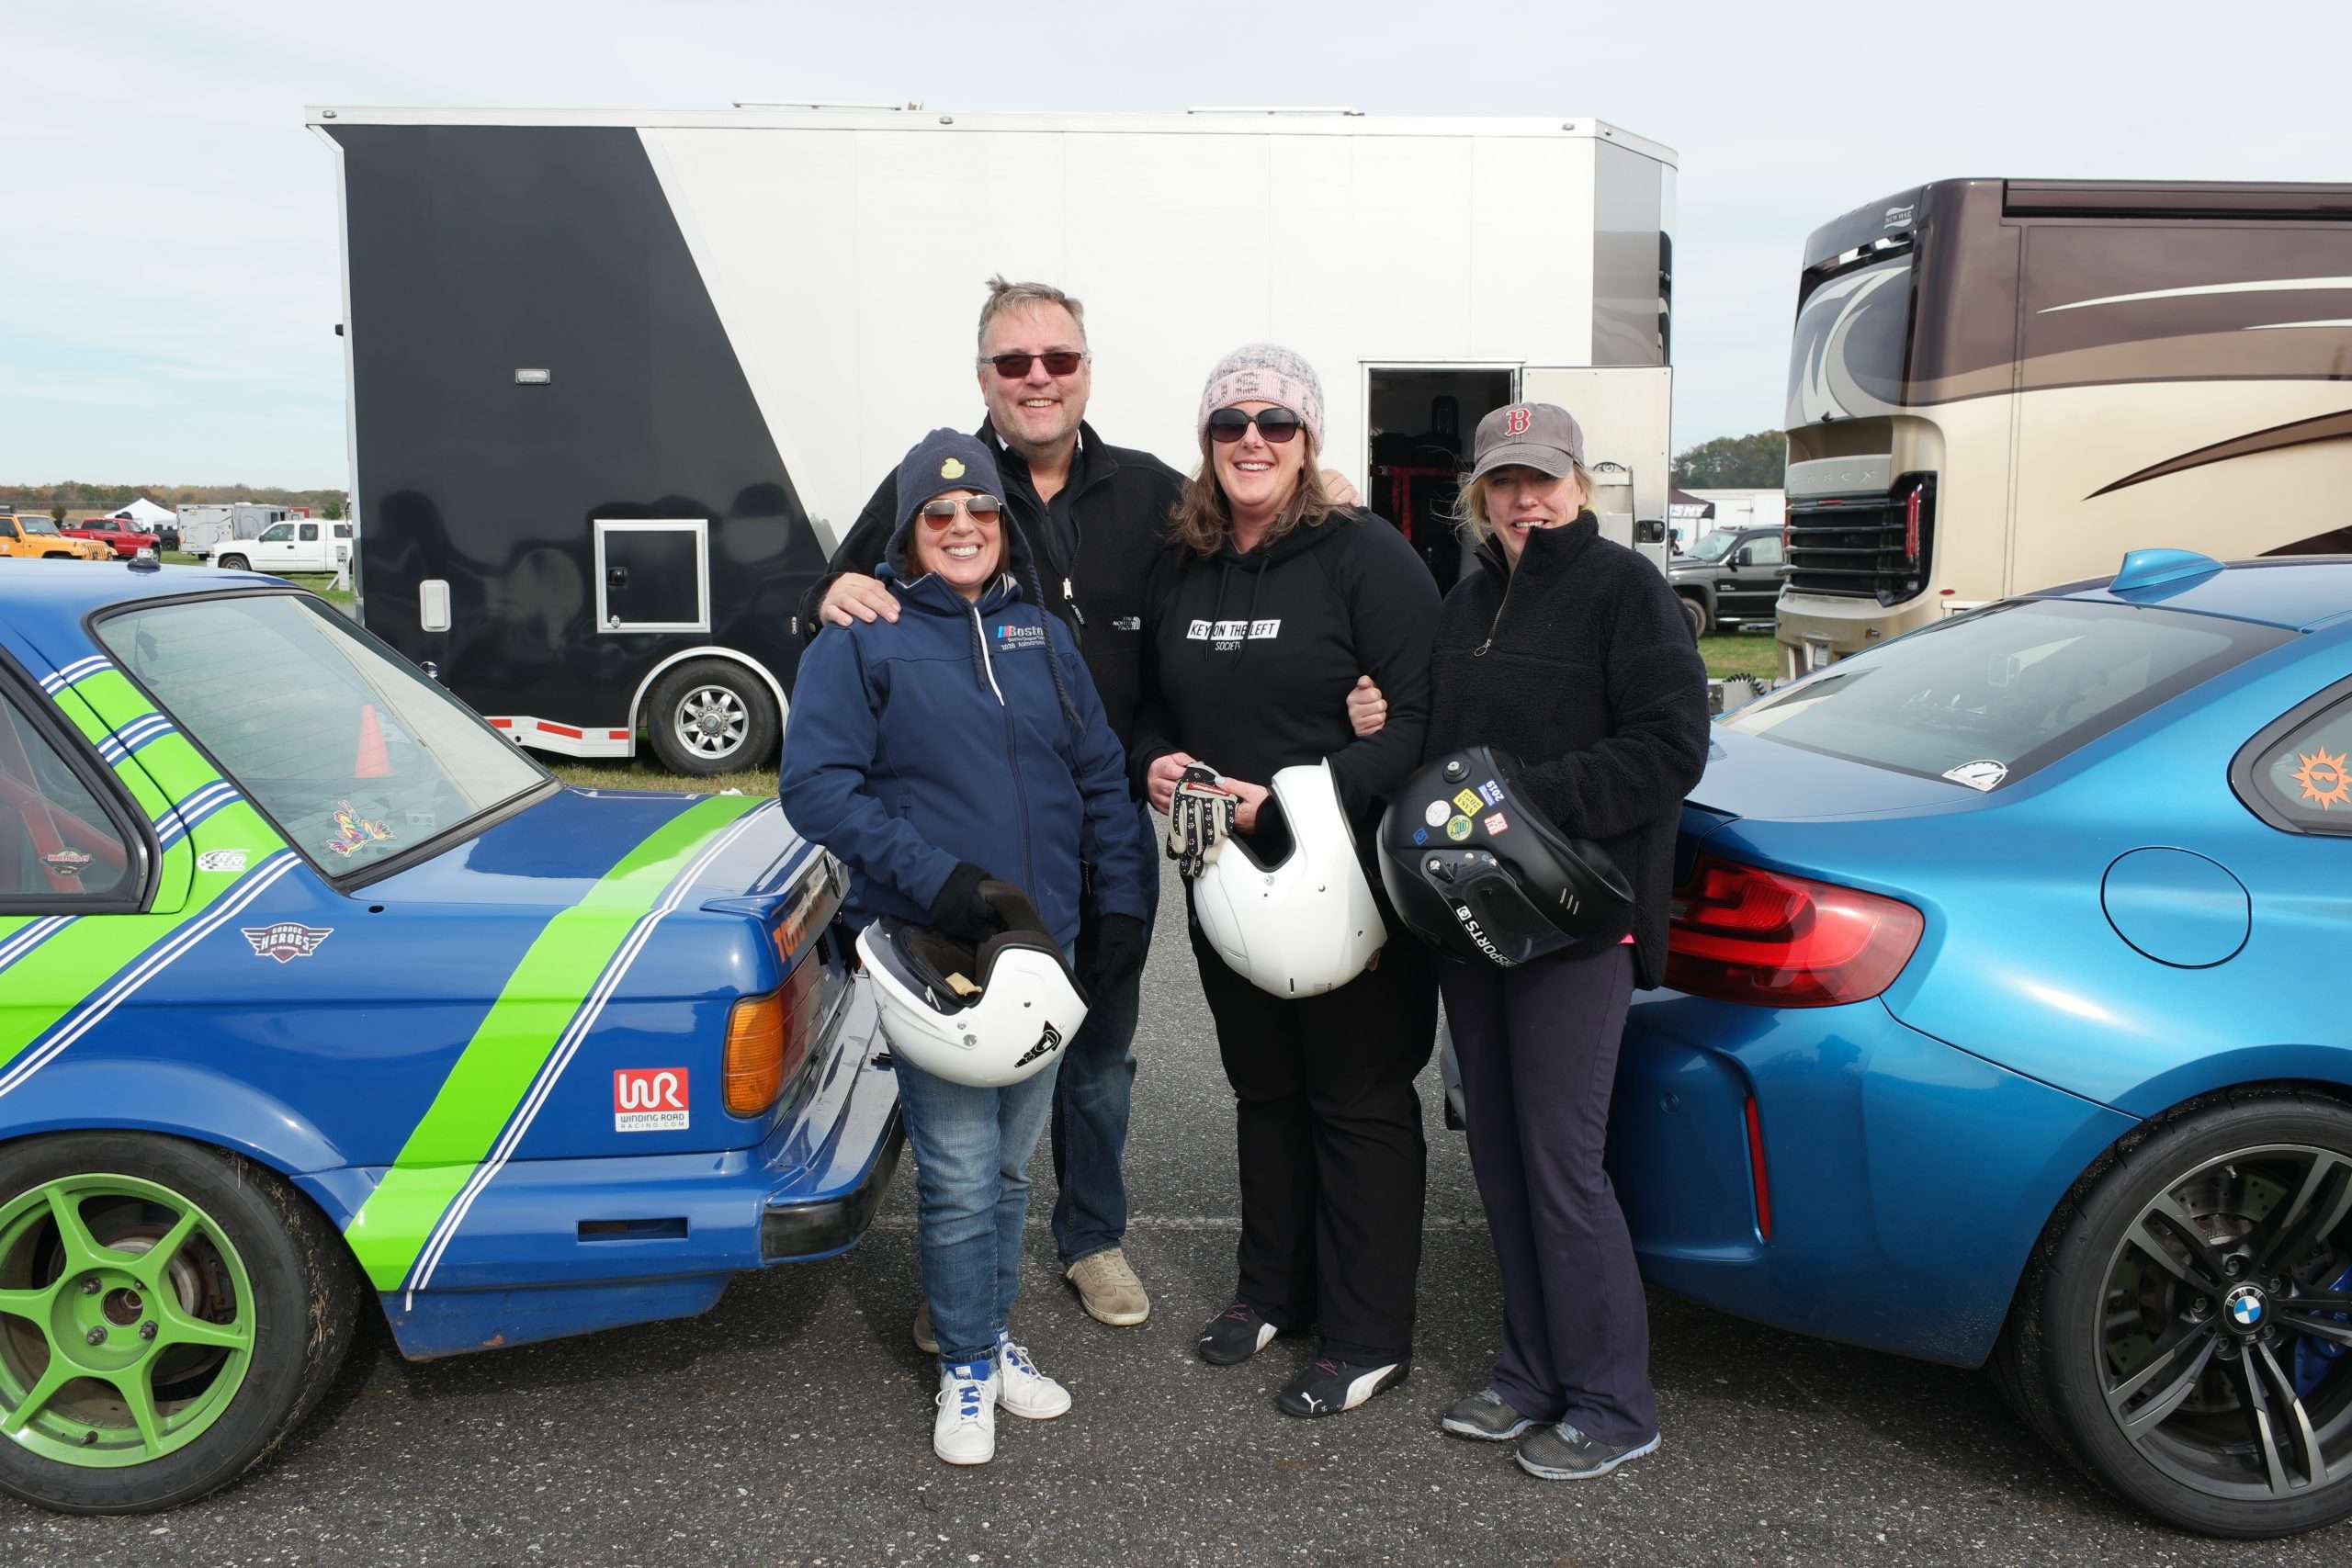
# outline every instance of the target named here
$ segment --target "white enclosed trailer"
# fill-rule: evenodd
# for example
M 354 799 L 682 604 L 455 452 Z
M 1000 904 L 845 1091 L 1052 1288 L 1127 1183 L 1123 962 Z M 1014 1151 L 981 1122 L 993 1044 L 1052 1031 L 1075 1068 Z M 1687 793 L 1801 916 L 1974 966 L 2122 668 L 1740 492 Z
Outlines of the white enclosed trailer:
M 1590 118 L 1389 119 L 1339 111 L 1050 115 L 756 108 L 683 113 L 319 108 L 309 122 L 336 152 L 344 204 L 352 439 L 366 623 L 532 743 L 591 754 L 627 754 L 658 672 L 683 659 L 734 660 L 748 672 L 741 696 L 781 709 L 798 649 L 768 565 L 804 584 L 907 446 L 929 427 L 978 423 L 973 333 L 987 276 L 1047 279 L 1084 299 L 1094 371 L 1091 424 L 1191 470 L 1198 389 L 1219 355 L 1253 338 L 1285 342 L 1315 362 L 1326 384 L 1328 465 L 1347 473 L 1449 581 L 1459 563 L 1440 514 L 1479 416 L 1517 399 L 1563 402 L 1584 422 L 1607 532 L 1663 561 L 1668 489 L 1674 154 Z

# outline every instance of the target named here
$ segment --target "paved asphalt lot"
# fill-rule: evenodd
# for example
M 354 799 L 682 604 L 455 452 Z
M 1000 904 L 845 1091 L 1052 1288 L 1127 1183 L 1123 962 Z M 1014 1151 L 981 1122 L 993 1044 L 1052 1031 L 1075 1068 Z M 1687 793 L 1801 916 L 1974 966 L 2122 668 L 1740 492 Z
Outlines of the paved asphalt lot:
M 401 1362 L 378 1325 L 320 1414 L 264 1469 L 222 1495 L 164 1517 L 61 1518 L 0 1500 L 0 1565 L 540 1564 L 1262 1564 L 2078 1563 L 2323 1563 L 2346 1551 L 2346 1530 L 2256 1548 L 2177 1535 L 2131 1515 L 2041 1450 L 1981 1376 L 1806 1341 L 1655 1296 L 1652 1330 L 1664 1442 L 1659 1453 L 1597 1483 L 1544 1485 L 1521 1475 L 1503 1448 L 1443 1438 L 1434 1414 L 1484 1380 L 1498 1314 L 1497 1287 L 1464 1148 L 1440 1122 L 1434 1066 L 1423 1082 L 1432 1154 L 1418 1359 L 1410 1382 L 1353 1414 L 1313 1423 L 1281 1416 L 1270 1398 L 1307 1350 L 1286 1339 L 1239 1369 L 1209 1369 L 1189 1353 L 1199 1323 L 1228 1299 L 1236 1230 L 1229 1102 L 1171 900 L 1149 969 L 1130 1173 L 1137 1210 L 1128 1249 L 1155 1297 L 1155 1317 L 1137 1330 L 1095 1325 L 1057 1279 L 1043 1221 L 1052 1179 L 1041 1150 L 1032 1211 L 1029 1276 L 1014 1331 L 1076 1394 L 1074 1412 L 1050 1424 L 1001 1420 L 997 1461 L 978 1471 L 951 1471 L 930 1455 L 931 1372 L 906 1336 L 913 1302 L 911 1172 L 903 1172 L 874 1233 L 848 1258 L 743 1280 L 709 1316 L 426 1365 Z

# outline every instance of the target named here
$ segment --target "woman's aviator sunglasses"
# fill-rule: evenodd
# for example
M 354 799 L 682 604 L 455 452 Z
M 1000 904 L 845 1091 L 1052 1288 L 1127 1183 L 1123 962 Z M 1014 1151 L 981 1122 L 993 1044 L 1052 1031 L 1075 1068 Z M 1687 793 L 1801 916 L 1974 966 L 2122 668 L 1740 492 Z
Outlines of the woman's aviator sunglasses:
M 1054 377 L 1067 377 L 1075 373 L 1090 355 L 1080 351 L 1052 351 L 1042 354 L 1011 353 L 990 356 L 988 361 L 1001 378 L 1017 381 L 1027 378 L 1034 361 L 1042 360 L 1047 372 Z
M 1208 418 L 1208 433 L 1211 440 L 1219 444 L 1232 444 L 1239 441 L 1251 423 L 1255 423 L 1261 439 L 1270 444 L 1279 445 L 1289 442 L 1303 426 L 1299 416 L 1288 409 L 1274 407 L 1261 411 L 1254 415 L 1238 408 L 1224 408 L 1214 411 Z
M 944 530 L 952 525 L 959 510 L 963 511 L 977 526 L 993 526 L 1000 520 L 1003 504 L 1000 499 L 989 494 L 977 494 L 962 500 L 942 497 L 926 502 L 919 510 L 919 514 L 926 525 L 935 530 Z

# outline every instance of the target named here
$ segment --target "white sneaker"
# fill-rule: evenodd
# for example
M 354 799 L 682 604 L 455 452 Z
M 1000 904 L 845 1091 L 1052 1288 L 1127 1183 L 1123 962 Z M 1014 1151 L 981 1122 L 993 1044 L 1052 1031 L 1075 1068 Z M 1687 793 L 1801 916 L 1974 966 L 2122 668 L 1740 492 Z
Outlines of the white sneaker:
M 1001 1330 L 995 1355 L 996 1400 L 1004 1409 L 1019 1416 L 1035 1420 L 1051 1419 L 1068 1412 L 1073 1404 L 1068 1389 L 1038 1370 L 1024 1348 L 1011 1341 L 1008 1335 Z
M 974 1361 L 941 1371 L 933 1438 L 934 1452 L 943 1461 L 957 1465 L 982 1465 L 993 1459 L 998 1381 L 993 1361 Z

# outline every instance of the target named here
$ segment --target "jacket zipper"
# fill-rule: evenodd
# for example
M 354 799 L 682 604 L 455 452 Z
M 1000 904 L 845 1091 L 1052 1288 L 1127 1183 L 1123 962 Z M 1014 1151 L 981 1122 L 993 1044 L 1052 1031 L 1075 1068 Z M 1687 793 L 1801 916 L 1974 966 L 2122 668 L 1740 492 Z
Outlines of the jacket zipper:
M 1508 604 L 1509 594 L 1515 584 L 1516 573 L 1514 569 L 1507 577 L 1505 592 L 1500 601 L 1486 638 L 1473 652 L 1473 658 L 1483 657 L 1491 647 L 1504 612 Z
M 1005 716 L 1006 758 L 1020 813 L 1026 890 L 1037 886 L 1026 793 L 1018 759 L 1017 724 L 995 676 L 984 626 L 976 604 L 969 607 L 982 651 L 984 671 Z M 1049 637 L 1045 649 L 1047 657 L 1052 656 Z

